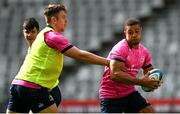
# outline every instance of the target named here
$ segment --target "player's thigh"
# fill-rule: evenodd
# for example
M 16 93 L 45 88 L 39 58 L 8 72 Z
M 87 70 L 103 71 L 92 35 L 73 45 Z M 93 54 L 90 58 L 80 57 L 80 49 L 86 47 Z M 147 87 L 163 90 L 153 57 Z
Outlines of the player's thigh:
M 140 110 L 139 112 L 142 113 L 155 113 L 155 112 L 152 106 L 146 106 L 146 107 Z
M 17 112 L 9 110 L 8 108 L 6 111 L 6 114 L 13 113 L 17 113 Z
M 128 96 L 128 100 L 129 104 L 128 107 L 125 112 L 132 113 L 136 113 L 144 109 L 146 109 L 147 112 L 148 110 L 150 114 L 151 112 L 152 111 L 150 107 L 150 103 L 148 103 L 148 102 L 140 93 L 136 91 L 137 92 L 134 92 Z
M 40 111 L 39 113 L 58 113 L 58 110 L 56 104 L 54 102 L 54 104 Z
M 51 112 L 56 112 L 57 108 L 56 104 L 55 103 L 54 99 L 47 89 L 42 89 L 38 90 L 33 96 L 32 94 L 33 98 L 32 96 L 31 110 L 33 113 L 37 113 L 43 111 L 43 110 L 47 111 L 48 110 L 50 114 L 51 110 L 53 111 Z M 56 107 L 52 106 L 55 104 Z
M 29 98 L 29 94 L 27 92 L 26 88 L 23 87 L 18 85 L 11 85 L 9 95 L 9 100 L 7 108 L 7 112 L 15 112 L 24 113 L 28 113 L 30 109 L 30 105 L 28 101 L 28 100 L 25 99 Z

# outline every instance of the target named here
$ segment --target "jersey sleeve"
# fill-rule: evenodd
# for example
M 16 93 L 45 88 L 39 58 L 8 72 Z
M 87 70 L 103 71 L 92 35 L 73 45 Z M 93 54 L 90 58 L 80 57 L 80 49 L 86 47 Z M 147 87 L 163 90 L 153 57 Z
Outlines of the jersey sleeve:
M 152 58 L 150 52 L 147 50 L 146 49 L 145 56 L 145 60 L 143 65 L 143 69 L 145 69 L 152 66 Z
M 127 47 L 123 45 L 118 44 L 116 45 L 115 45 L 111 51 L 109 59 L 110 58 L 112 60 L 116 60 L 121 62 L 125 62 L 127 55 L 128 51 Z
M 45 35 L 45 41 L 48 46 L 54 48 L 58 50 L 62 53 L 63 53 L 72 47 L 74 46 L 61 34 L 57 32 L 49 31 L 50 32 L 46 32 Z

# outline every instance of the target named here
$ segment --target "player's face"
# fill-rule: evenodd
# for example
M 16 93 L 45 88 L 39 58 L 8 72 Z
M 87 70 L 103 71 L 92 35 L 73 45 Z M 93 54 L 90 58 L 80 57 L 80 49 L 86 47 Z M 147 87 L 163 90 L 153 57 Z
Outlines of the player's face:
M 67 24 L 67 16 L 66 12 L 62 11 L 60 11 L 58 15 L 57 24 L 57 28 L 59 32 L 64 32 L 66 28 Z
M 29 42 L 33 42 L 35 39 L 39 31 L 38 31 L 36 27 L 35 27 L 31 30 L 24 29 L 23 32 L 25 39 Z
M 124 31 L 126 38 L 132 47 L 133 46 L 137 46 L 140 42 L 141 41 L 142 29 L 138 24 L 130 26 L 125 26 L 125 30 Z

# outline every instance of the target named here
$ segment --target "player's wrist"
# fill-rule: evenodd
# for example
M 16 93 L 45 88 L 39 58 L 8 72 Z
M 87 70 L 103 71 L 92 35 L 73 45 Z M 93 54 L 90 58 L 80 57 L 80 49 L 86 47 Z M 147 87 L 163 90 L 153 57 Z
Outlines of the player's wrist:
M 110 67 L 108 66 L 110 66 L 110 62 L 107 58 L 106 61 L 106 66 Z
M 142 86 L 143 85 L 143 81 L 141 79 L 137 78 L 135 78 L 135 81 L 134 81 L 136 85 L 138 85 Z

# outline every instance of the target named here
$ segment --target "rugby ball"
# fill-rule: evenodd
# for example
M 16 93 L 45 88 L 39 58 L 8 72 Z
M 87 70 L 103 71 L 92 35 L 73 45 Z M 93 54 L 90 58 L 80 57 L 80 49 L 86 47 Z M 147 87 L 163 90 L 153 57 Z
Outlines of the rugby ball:
M 155 78 L 153 79 L 157 80 L 163 81 L 164 74 L 163 73 L 161 70 L 156 68 L 157 69 L 154 69 L 150 71 L 149 72 L 149 77 L 151 78 Z M 146 92 L 150 92 L 154 90 L 155 89 L 151 89 L 146 87 L 142 87 L 142 89 Z

